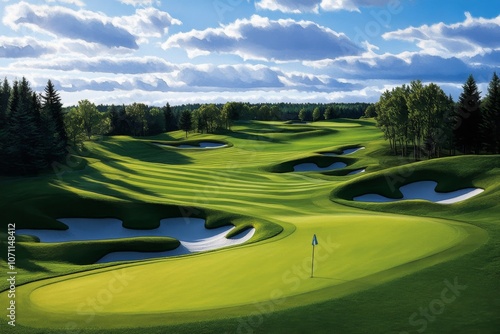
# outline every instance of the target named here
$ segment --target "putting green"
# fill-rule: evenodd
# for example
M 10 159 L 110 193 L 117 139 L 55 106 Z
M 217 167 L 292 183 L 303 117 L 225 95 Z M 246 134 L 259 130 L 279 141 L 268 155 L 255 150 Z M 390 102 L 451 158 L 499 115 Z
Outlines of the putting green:
M 324 216 L 296 217 L 293 222 L 297 229 L 286 237 L 273 241 L 193 256 L 153 261 L 121 266 L 34 283 L 18 288 L 20 307 L 31 316 L 18 320 L 24 325 L 43 328 L 42 319 L 50 319 L 51 326 L 71 320 L 80 321 L 93 314 L 106 316 L 94 318 L 92 324 L 102 327 L 120 327 L 120 323 L 111 321 L 113 315 L 174 313 L 236 307 L 234 311 L 243 305 L 259 303 L 278 297 L 282 300 L 295 296 L 300 298 L 304 294 L 329 288 L 333 289 L 333 294 L 313 294 L 306 303 L 316 302 L 369 287 L 372 283 L 348 285 L 359 280 L 368 279 L 371 275 L 378 274 L 377 283 L 385 281 L 379 274 L 386 272 L 389 279 L 407 274 L 415 270 L 406 263 L 417 263 L 433 257 L 436 262 L 447 260 L 450 255 L 445 251 L 456 247 L 468 252 L 467 246 L 485 241 L 480 229 L 436 219 L 392 215 L 370 216 Z M 310 279 L 311 253 L 311 240 L 313 233 L 318 235 L 319 243 L 315 252 L 315 277 Z

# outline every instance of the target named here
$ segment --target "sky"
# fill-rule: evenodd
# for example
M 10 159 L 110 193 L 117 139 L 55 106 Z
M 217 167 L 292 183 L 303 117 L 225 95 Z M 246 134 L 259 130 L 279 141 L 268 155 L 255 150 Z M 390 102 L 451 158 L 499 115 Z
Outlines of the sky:
M 259 102 L 376 102 L 384 90 L 415 80 L 437 83 L 456 100 L 467 77 L 472 74 L 485 94 L 494 71 L 500 73 L 500 0 L 464 0 L 34 0 L 28 1 L 0 0 L 0 76 L 13 80 L 27 77 L 34 90 L 42 92 L 49 78 L 53 82 L 66 106 L 77 104 L 79 100 L 87 99 L 97 104 L 127 104 L 138 102 L 156 106 L 196 103 L 224 103 L 228 101 Z

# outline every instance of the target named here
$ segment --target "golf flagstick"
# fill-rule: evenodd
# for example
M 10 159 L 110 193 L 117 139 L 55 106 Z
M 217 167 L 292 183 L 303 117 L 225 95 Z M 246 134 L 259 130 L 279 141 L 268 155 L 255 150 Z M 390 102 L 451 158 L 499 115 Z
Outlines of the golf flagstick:
M 314 256 L 315 246 L 319 244 L 318 243 L 317 238 L 315 233 L 312 240 L 312 247 L 313 245 L 312 254 L 312 263 L 311 274 L 311 278 L 313 278 L 314 272 Z

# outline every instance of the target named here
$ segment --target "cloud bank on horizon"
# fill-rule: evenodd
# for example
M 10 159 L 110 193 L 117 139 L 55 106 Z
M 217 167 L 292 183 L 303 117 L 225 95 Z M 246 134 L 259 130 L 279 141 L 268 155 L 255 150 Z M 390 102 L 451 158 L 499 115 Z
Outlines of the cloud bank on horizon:
M 38 0 L 24 1 L 2 0 L 0 4 L 1 11 L 0 38 L 0 74 L 11 80 L 25 76 L 39 92 L 49 78 L 53 81 L 67 106 L 86 98 L 98 104 L 143 102 L 152 105 L 238 101 L 261 102 L 375 102 L 385 89 L 417 79 L 440 84 L 445 91 L 456 97 L 469 74 L 473 74 L 484 90 L 494 71 L 500 72 L 500 3 L 470 1 L 429 2 L 413 0 L 189 0 L 181 2 L 152 0 Z

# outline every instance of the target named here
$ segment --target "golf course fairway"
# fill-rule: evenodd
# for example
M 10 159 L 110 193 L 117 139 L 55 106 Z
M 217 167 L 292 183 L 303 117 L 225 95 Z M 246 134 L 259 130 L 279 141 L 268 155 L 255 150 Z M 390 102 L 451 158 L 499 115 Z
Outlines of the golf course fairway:
M 479 320 L 484 329 L 496 328 L 496 316 L 487 310 L 495 310 L 497 262 L 500 234 L 500 209 L 499 198 L 500 156 L 457 156 L 416 162 L 391 155 L 382 135 L 372 120 L 340 120 L 291 125 L 280 122 L 239 122 L 223 134 L 190 134 L 187 141 L 183 130 L 148 138 L 118 136 L 85 142 L 85 153 L 74 157 L 80 162 L 77 167 L 56 175 L 44 175 L 29 179 L 0 179 L 1 183 L 9 186 L 9 193 L 0 193 L 0 218 L 18 228 L 16 248 L 16 333 L 125 333 L 332 333 L 400 333 L 418 329 L 408 320 L 416 310 L 440 297 L 444 282 L 459 282 L 469 288 L 432 325 L 432 333 L 449 332 L 454 323 L 462 321 L 472 330 Z M 190 254 L 141 260 L 97 263 L 103 256 L 116 252 L 166 252 L 178 248 L 181 238 L 167 233 L 152 237 L 142 234 L 125 238 L 99 237 L 100 223 L 112 218 L 128 229 L 149 230 L 158 229 L 163 218 L 192 218 L 205 224 L 206 229 L 233 228 L 228 238 L 253 228 L 251 238 L 242 244 Z M 437 184 L 436 191 L 446 193 L 466 188 L 482 188 L 483 192 L 460 202 L 445 205 L 419 199 L 380 203 L 354 201 L 355 197 L 373 193 L 390 198 L 403 198 L 399 190 L 404 185 L 431 180 Z M 65 229 L 59 219 L 95 219 L 93 239 L 62 242 L 41 242 L 35 237 L 21 234 L 22 229 Z M 206 142 L 228 143 L 223 149 L 182 149 L 156 145 L 162 143 L 180 145 Z M 312 163 L 325 167 L 340 161 L 345 167 L 335 170 L 291 172 L 297 163 Z M 9 283 L 0 281 L 0 306 L 9 303 Z M 344 152 L 355 147 L 365 148 L 349 155 L 325 156 L 320 152 Z M 312 260 L 314 234 L 319 242 L 314 248 L 314 270 Z M 478 297 L 486 304 L 477 306 Z

